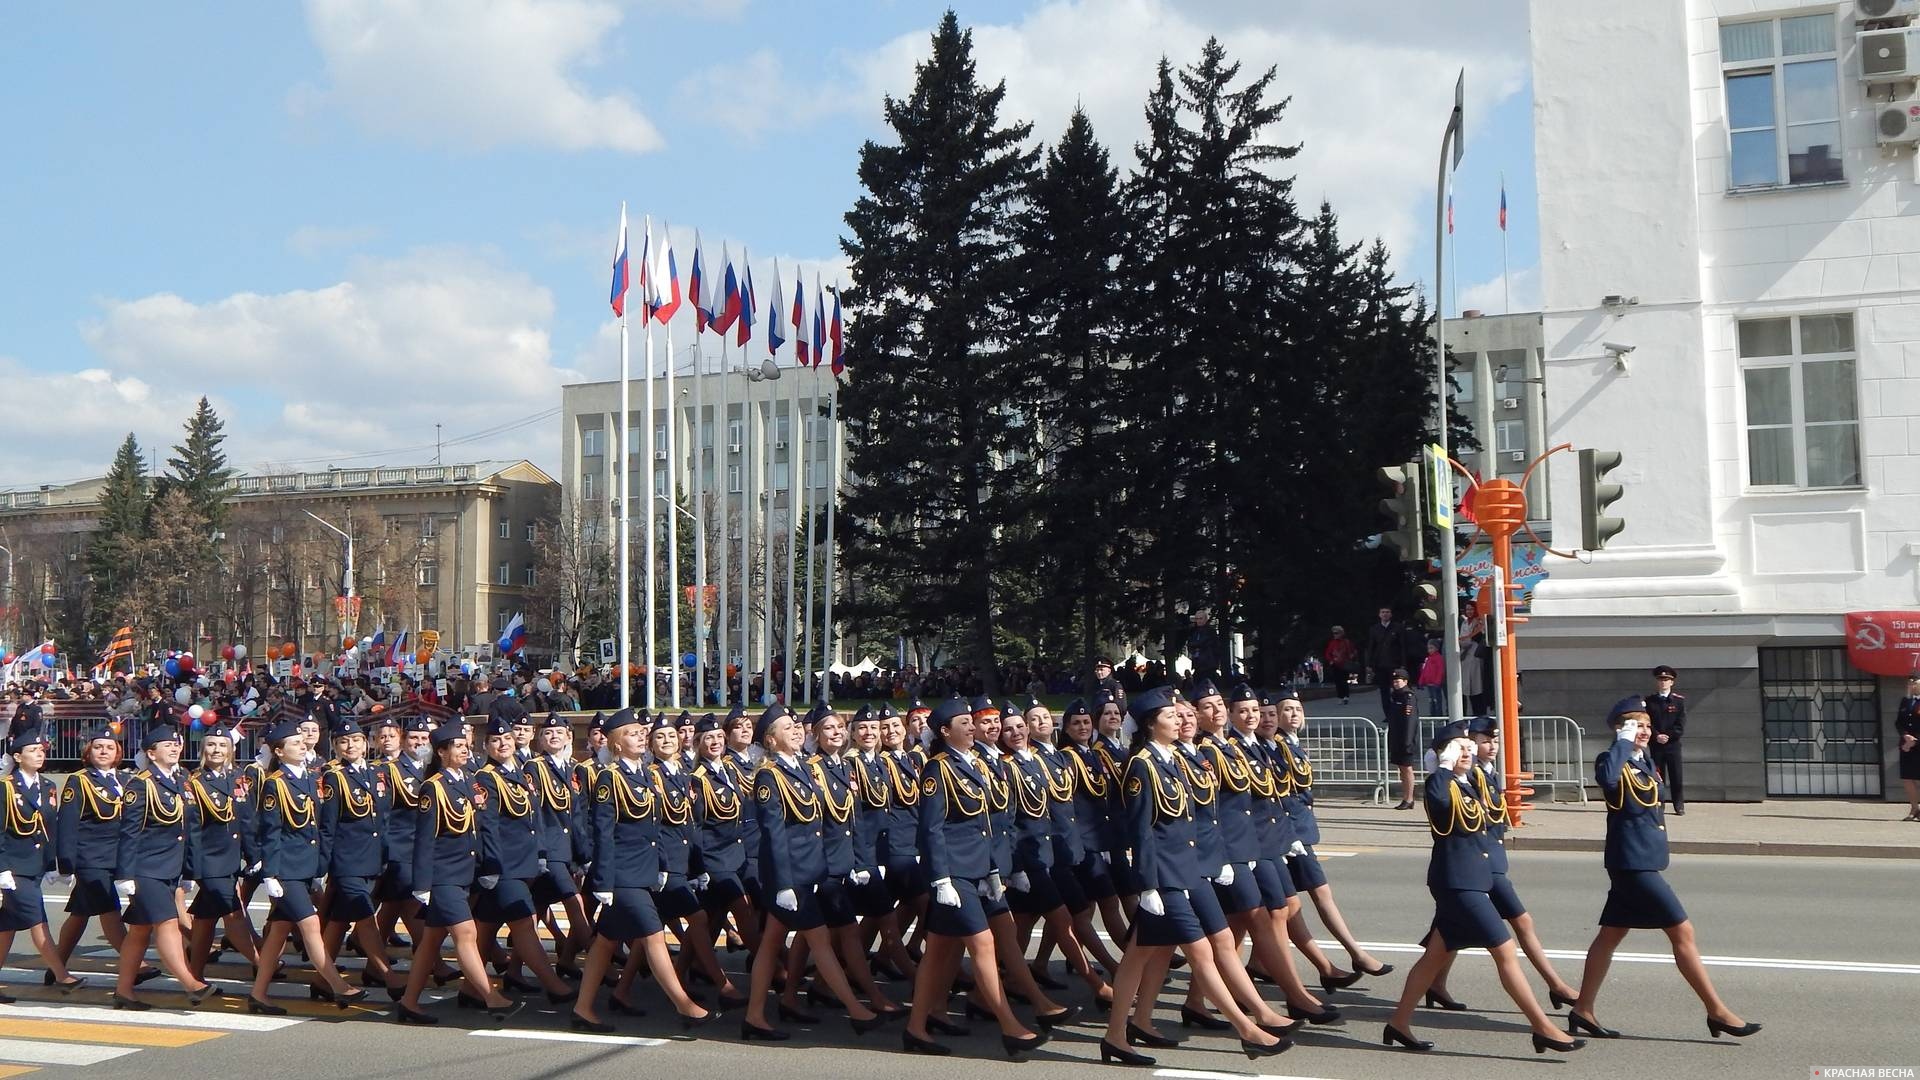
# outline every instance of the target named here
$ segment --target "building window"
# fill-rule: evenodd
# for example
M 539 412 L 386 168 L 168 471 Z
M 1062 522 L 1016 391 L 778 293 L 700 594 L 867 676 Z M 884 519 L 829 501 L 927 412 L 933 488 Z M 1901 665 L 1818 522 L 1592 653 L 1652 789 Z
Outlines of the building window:
M 1495 425 L 1495 450 L 1501 454 L 1526 451 L 1526 437 L 1524 420 L 1498 420 Z
M 729 419 L 727 425 L 728 451 L 736 454 L 741 451 L 743 443 L 744 423 L 739 419 Z
M 700 426 L 701 433 L 700 438 L 700 445 L 703 450 L 709 450 L 713 447 L 714 429 L 713 421 L 709 419 L 703 419 Z
M 1854 324 L 1852 314 L 1824 314 L 1747 320 L 1737 323 L 1738 354 L 1742 375 L 1749 487 L 1758 488 L 1813 488 L 1858 487 L 1861 483 L 1858 410 L 1855 383 Z
M 737 464 L 727 465 L 727 491 L 737 494 L 742 492 L 742 467 Z
M 1767 790 L 1768 796 L 1878 797 L 1882 787 L 1881 719 L 1877 679 L 1852 665 L 1843 646 L 1763 647 L 1758 650 L 1761 710 Z
M 773 490 L 782 491 L 788 489 L 790 472 L 788 463 L 784 461 L 774 462 L 772 469 L 772 473 L 770 485 Z
M 654 447 L 657 454 L 665 454 L 668 448 L 667 443 L 668 429 L 666 424 L 657 424 L 655 428 Z
M 524 528 L 524 540 L 530 543 L 537 542 L 537 536 L 538 528 L 536 523 L 532 522 L 527 522 Z
M 1814 15 L 1722 24 L 1720 38 L 1729 134 L 1729 184 L 1734 189 L 1839 181 L 1844 179 L 1840 135 L 1838 59 L 1836 49 L 1836 16 L 1831 10 Z
M 507 609 L 499 609 L 496 614 L 496 632 L 501 633 L 505 631 L 511 619 L 511 612 Z
M 1463 358 L 1469 364 L 1465 368 L 1457 369 L 1451 374 L 1457 388 L 1454 397 L 1455 403 L 1466 404 L 1474 401 L 1475 387 L 1475 374 L 1471 365 L 1472 357 L 1468 356 Z
M 640 438 L 640 430 L 629 423 L 627 430 L 627 452 L 630 457 L 639 453 L 641 449 Z
M 506 562 L 502 562 L 497 565 L 496 583 L 500 585 L 509 585 L 511 580 L 510 565 Z
M 437 563 L 421 563 L 418 568 L 418 585 L 423 586 L 437 586 Z
M 822 459 L 816 458 L 809 462 L 811 487 L 824 488 L 829 486 L 829 476 L 828 463 Z
M 581 482 L 582 501 L 591 501 L 594 496 L 594 483 L 595 477 L 593 473 L 582 473 Z
M 504 517 L 499 519 L 498 524 L 498 536 L 502 539 L 511 539 L 511 526 L 510 519 Z
M 668 475 L 666 471 L 654 470 L 652 474 L 654 494 L 656 498 L 665 498 L 668 493 L 667 489 Z
M 776 448 L 785 446 L 789 443 L 791 429 L 790 418 L 785 414 L 780 414 L 775 417 L 774 426 L 774 444 Z
M 534 587 L 536 584 L 536 568 L 534 564 L 528 563 L 523 568 L 523 584 L 527 587 Z
M 602 456 L 604 450 L 603 441 L 603 431 L 598 428 L 582 432 L 581 439 L 581 456 L 586 457 Z
M 817 443 L 823 439 L 827 422 L 826 418 L 811 414 L 806 417 L 806 437 L 808 441 Z
M 420 629 L 424 631 L 440 631 L 437 611 L 422 610 L 419 617 Z
M 431 539 L 436 536 L 437 524 L 436 519 L 430 515 L 423 515 L 420 522 L 419 534 L 424 539 Z

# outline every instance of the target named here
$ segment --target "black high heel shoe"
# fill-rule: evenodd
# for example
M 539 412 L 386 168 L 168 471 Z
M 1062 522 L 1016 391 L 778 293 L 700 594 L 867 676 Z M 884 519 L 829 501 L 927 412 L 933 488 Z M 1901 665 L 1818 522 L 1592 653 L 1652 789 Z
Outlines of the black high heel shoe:
M 64 995 L 69 995 L 87 985 L 88 979 L 84 977 L 72 977 L 67 981 L 54 983 L 55 988 Z
M 1570 1008 L 1577 1004 L 1577 998 L 1572 996 L 1564 996 L 1555 991 L 1550 991 L 1549 996 L 1552 1007 L 1556 1008 Z
M 744 1020 L 741 1025 L 741 1038 L 746 1041 L 784 1041 L 791 1038 L 790 1033 L 784 1030 L 760 1027 Z
M 1176 1040 L 1141 1029 L 1129 1020 L 1126 1026 L 1126 1038 L 1129 1046 L 1143 1046 L 1159 1049 L 1176 1048 L 1179 1044 Z
M 249 994 L 246 1003 L 247 1012 L 254 1015 L 281 1016 L 286 1014 L 288 1010 L 283 1007 L 264 1002 Z
M 1379 963 L 1374 969 L 1355 969 L 1358 973 L 1370 977 L 1380 977 L 1391 973 L 1394 969 L 1394 965 L 1390 963 Z
M 531 982 L 515 974 L 502 974 L 502 984 L 506 987 L 525 993 L 537 992 L 543 989 L 537 982 Z
M 1289 1008 L 1286 1014 L 1292 1019 L 1305 1022 L 1317 1026 L 1338 1022 L 1341 1018 L 1341 1014 L 1338 1009 L 1324 1005 L 1317 1011 Z
M 711 1010 L 697 1017 L 680 1014 L 679 1020 L 682 1030 L 691 1031 L 709 1024 L 717 1014 Z
M 501 1007 L 486 1006 L 490 1019 L 497 1023 L 503 1023 L 518 1013 L 525 1007 L 525 1003 L 521 1001 L 508 1001 Z
M 395 1020 L 401 1024 L 411 1024 L 425 1026 L 432 1026 L 439 1024 L 439 1018 L 435 1016 L 411 1009 L 403 1004 L 396 1004 Z
M 903 1029 L 903 1048 L 906 1052 L 922 1054 L 933 1056 L 946 1056 L 951 1054 L 951 1048 L 943 1044 L 927 1039 L 922 1039 Z
M 814 1025 L 820 1023 L 820 1016 L 791 1007 L 783 1003 L 777 1003 L 777 1014 L 780 1019 L 797 1024 Z
M 1020 1055 L 1037 1048 L 1049 1041 L 1049 1034 L 1042 1032 L 1025 1038 L 1003 1035 L 1000 1040 L 1004 1051 L 1009 1058 L 1016 1058 Z
M 885 1024 L 891 1018 L 887 1015 L 875 1011 L 873 1016 L 865 1019 L 849 1016 L 849 1023 L 855 1034 L 864 1034 L 877 1029 Z
M 1255 1024 L 1263 1031 L 1280 1039 L 1291 1039 L 1305 1026 L 1304 1022 L 1296 1021 L 1288 1025 Z
M 1282 1038 L 1272 1044 L 1262 1044 L 1254 1043 L 1244 1039 L 1240 1040 L 1241 1049 L 1249 1059 L 1254 1059 L 1278 1055 L 1292 1048 L 1292 1042 L 1288 1039 Z
M 969 997 L 964 1000 L 964 1011 L 967 1018 L 991 1022 L 997 1021 L 997 1016 L 992 1012 L 975 1004 Z
M 1576 1038 L 1570 1038 L 1565 1042 L 1549 1039 L 1535 1032 L 1532 1036 L 1532 1044 L 1536 1054 L 1544 1053 L 1550 1050 L 1563 1053 L 1569 1053 L 1582 1049 L 1586 1044 L 1585 1040 Z
M 546 991 L 545 995 L 548 1002 L 555 1005 L 568 1004 L 578 999 L 579 993 L 577 989 L 570 989 L 563 992 Z
M 1227 1030 L 1233 1027 L 1230 1023 L 1214 1016 L 1203 1010 L 1196 1010 L 1183 1004 L 1180 1009 L 1180 1026 L 1184 1028 L 1198 1028 L 1204 1030 Z
M 1737 1038 L 1743 1038 L 1761 1031 L 1762 1025 L 1756 1022 L 1749 1022 L 1737 1027 L 1709 1018 L 1708 1023 L 1708 1029 L 1711 1035 L 1716 1039 L 1723 1034 Z
M 457 993 L 456 1000 L 456 1007 L 461 1010 L 483 1010 L 488 1007 L 484 999 L 475 997 L 462 990 Z M 313 996 L 317 998 L 321 992 L 319 988 L 315 987 L 312 992 Z
M 570 1028 L 574 1031 L 593 1034 L 612 1034 L 615 1030 L 614 1025 L 606 1022 L 590 1020 L 573 1012 L 570 1016 Z
M 360 1002 L 369 996 L 369 991 L 363 988 L 353 989 L 344 994 L 337 994 L 328 989 L 316 985 L 310 987 L 310 999 L 333 1002 L 338 1008 L 343 1009 Z
M 1467 1008 L 1463 1003 L 1440 991 L 1428 990 L 1424 996 L 1424 1005 L 1429 1008 L 1437 1008 L 1449 1011 L 1462 1011 Z
M 733 1011 L 745 1008 L 751 1002 L 747 996 L 730 996 L 722 994 L 718 997 L 717 1010 L 721 1012 Z
M 1156 1059 L 1130 1050 L 1116 1047 L 1102 1037 L 1100 1044 L 1100 1054 L 1102 1063 L 1110 1062 L 1134 1067 L 1150 1067 L 1156 1064 Z
M 929 1031 L 938 1034 L 956 1037 L 967 1037 L 970 1033 L 970 1029 L 963 1025 L 954 1023 L 941 1014 L 930 1014 L 926 1026 Z
M 224 996 L 224 991 L 219 987 L 208 983 L 198 990 L 188 992 L 186 996 L 190 1006 L 198 1006 L 204 1002 L 211 1000 L 216 1000 Z M 360 996 L 364 996 L 363 990 Z
M 112 1007 L 116 1010 L 131 1011 L 149 1011 L 152 1007 L 150 1003 L 137 999 L 123 996 L 114 991 L 111 996 Z
M 1354 971 L 1338 976 L 1320 976 L 1320 984 L 1324 990 L 1330 993 L 1354 985 L 1363 977 L 1361 973 Z
M 1067 1006 L 1055 1012 L 1042 1014 L 1036 1013 L 1034 1017 L 1037 1024 L 1044 1030 L 1050 1030 L 1057 1026 L 1061 1026 L 1071 1024 L 1078 1018 L 1080 1011 L 1077 1006 Z
M 1434 1045 L 1431 1041 L 1416 1039 L 1409 1035 L 1400 1031 L 1391 1024 L 1387 1024 L 1383 1029 L 1382 1044 L 1389 1046 L 1397 1044 L 1416 1052 L 1426 1052 L 1431 1050 Z
M 1621 1034 L 1618 1030 L 1607 1028 L 1575 1011 L 1569 1010 L 1567 1018 L 1567 1026 L 1570 1032 L 1577 1034 L 1586 1034 L 1596 1038 L 1607 1039 L 1619 1038 Z

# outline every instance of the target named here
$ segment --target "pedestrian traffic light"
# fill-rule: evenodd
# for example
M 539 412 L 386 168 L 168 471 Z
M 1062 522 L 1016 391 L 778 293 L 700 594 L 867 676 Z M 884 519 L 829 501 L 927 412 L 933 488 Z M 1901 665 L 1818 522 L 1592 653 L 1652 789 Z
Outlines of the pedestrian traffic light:
M 1421 465 L 1417 463 L 1380 467 L 1377 475 L 1389 494 L 1378 504 L 1385 521 L 1381 536 L 1382 542 L 1398 551 L 1402 562 L 1424 562 L 1424 526 L 1421 495 Z
M 1440 596 L 1437 583 L 1430 580 L 1423 580 L 1416 583 L 1414 587 L 1415 602 L 1413 616 L 1416 621 L 1425 627 L 1437 629 L 1443 626 L 1441 611 Z
M 1603 482 L 1603 478 L 1622 463 L 1623 456 L 1619 451 L 1583 449 L 1578 452 L 1582 537 L 1582 547 L 1592 552 L 1603 549 L 1607 541 L 1621 532 L 1626 525 L 1621 518 L 1603 515 L 1606 509 L 1621 498 L 1624 489 L 1619 484 Z

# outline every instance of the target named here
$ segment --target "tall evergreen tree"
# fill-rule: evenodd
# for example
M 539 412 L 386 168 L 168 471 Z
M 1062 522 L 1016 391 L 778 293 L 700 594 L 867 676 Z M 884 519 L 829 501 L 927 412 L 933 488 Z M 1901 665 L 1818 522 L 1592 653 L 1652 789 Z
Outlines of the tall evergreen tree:
M 917 67 L 914 89 L 905 99 L 886 98 L 885 115 L 894 142 L 866 142 L 860 153 L 859 176 L 864 192 L 846 218 L 852 235 L 841 242 L 854 276 L 846 297 L 853 314 L 848 349 L 853 372 L 841 396 L 855 481 L 842 502 L 845 566 L 893 598 L 892 615 L 909 634 L 924 636 L 951 619 L 964 627 L 965 655 L 992 683 L 995 631 L 1004 583 L 1029 574 L 1014 534 L 1024 527 L 1033 492 L 1034 410 L 1039 381 L 1031 353 L 1012 346 L 1018 330 L 1012 220 L 1034 172 L 1038 151 L 1025 148 L 1031 125 L 1000 123 L 1004 86 L 979 84 L 970 36 L 949 10 L 932 37 L 932 55 Z
M 124 439 L 103 482 L 98 520 L 86 554 L 94 596 L 90 610 L 95 613 L 96 624 L 88 627 L 95 636 L 113 628 L 104 624 L 111 621 L 136 575 L 137 546 L 146 534 L 151 492 L 143 455 L 134 435 L 130 432 Z
M 234 473 L 222 448 L 224 441 L 223 423 L 204 396 L 199 399 L 195 412 L 186 423 L 184 441 L 173 448 L 174 454 L 168 461 L 170 479 L 186 493 L 191 504 L 206 524 L 208 533 L 223 529 L 227 521 L 227 485 Z

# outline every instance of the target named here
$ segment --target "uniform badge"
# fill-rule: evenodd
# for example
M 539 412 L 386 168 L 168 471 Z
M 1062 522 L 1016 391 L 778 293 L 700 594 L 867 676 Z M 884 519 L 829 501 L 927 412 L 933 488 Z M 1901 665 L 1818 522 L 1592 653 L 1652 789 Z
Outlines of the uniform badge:
M 375 776 L 375 791 L 378 796 L 383 797 L 387 795 L 387 782 L 384 774 Z
M 772 800 L 774 794 L 771 785 L 756 785 L 756 799 L 760 802 L 769 804 Z
M 936 778 L 929 776 L 923 781 L 923 792 L 927 795 L 933 795 L 937 790 L 938 785 Z
M 277 800 L 272 794 L 268 794 L 263 801 L 263 810 L 270 813 L 277 809 Z
M 59 793 L 57 789 L 50 788 L 45 792 L 46 802 L 46 806 L 50 809 L 57 808 L 59 801 Z
M 1137 798 L 1142 792 L 1144 787 L 1143 782 L 1139 777 L 1136 776 L 1129 779 L 1127 787 L 1127 794 L 1129 798 Z
M 473 784 L 472 799 L 476 808 L 485 809 L 487 796 L 485 786 L 477 781 Z

